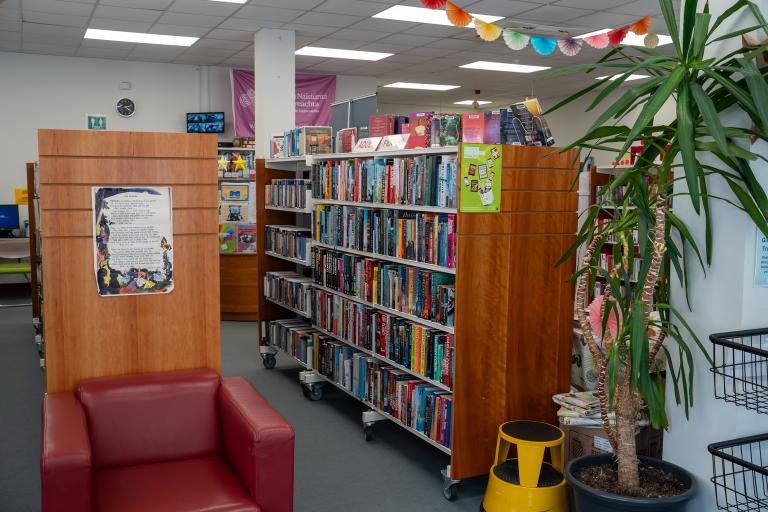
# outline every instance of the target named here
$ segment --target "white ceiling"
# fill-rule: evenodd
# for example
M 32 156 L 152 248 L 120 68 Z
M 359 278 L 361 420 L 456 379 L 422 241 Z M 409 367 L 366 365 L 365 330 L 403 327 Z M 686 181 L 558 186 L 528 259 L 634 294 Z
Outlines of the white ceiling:
M 394 4 L 421 6 L 418 0 L 249 0 L 245 5 L 204 0 L 0 0 L 0 51 L 186 64 L 253 67 L 253 33 L 262 28 L 279 28 L 295 30 L 297 48 L 309 45 L 338 48 L 389 52 L 395 55 L 377 62 L 369 62 L 296 56 L 296 68 L 302 72 L 375 76 L 381 85 L 394 81 L 452 83 L 463 88 L 441 93 L 381 89 L 383 101 L 404 103 L 417 102 L 449 103 L 455 100 L 473 98 L 473 89 L 480 89 L 482 98 L 494 101 L 504 101 L 532 94 L 545 98 L 562 96 L 589 82 L 587 77 L 548 78 L 541 72 L 529 75 L 460 69 L 459 65 L 481 60 L 547 65 L 555 67 L 594 61 L 605 51 L 585 47 L 577 57 L 566 57 L 557 51 L 549 57 L 538 56 L 531 48 L 516 52 L 508 49 L 501 40 L 490 42 L 480 41 L 474 30 L 371 18 L 375 14 Z M 453 0 L 459 5 L 474 13 L 506 16 L 498 24 L 502 26 L 535 26 L 546 35 L 546 26 L 564 28 L 574 35 L 628 24 L 647 14 L 654 16 L 652 29 L 665 34 L 657 0 Z M 86 40 L 82 37 L 87 27 L 93 28 L 200 37 L 199 41 L 189 48 Z

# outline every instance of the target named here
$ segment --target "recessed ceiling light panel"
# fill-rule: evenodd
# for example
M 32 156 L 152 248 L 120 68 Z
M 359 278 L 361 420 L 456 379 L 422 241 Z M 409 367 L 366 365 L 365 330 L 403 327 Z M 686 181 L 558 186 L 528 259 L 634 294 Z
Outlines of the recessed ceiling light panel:
M 392 53 L 375 52 L 352 50 L 305 46 L 294 53 L 301 56 L 309 56 L 330 58 L 351 59 L 356 60 L 377 61 L 393 55 Z
M 454 102 L 455 105 L 467 105 L 472 106 L 474 103 L 476 101 L 478 105 L 484 105 L 492 103 L 491 101 L 483 100 L 463 100 L 461 101 Z
M 638 35 L 631 32 L 628 32 L 621 44 L 623 45 L 638 46 L 645 46 L 645 35 Z M 611 29 L 603 29 L 581 35 L 575 37 L 581 39 L 610 32 Z M 661 46 L 672 43 L 671 37 L 667 35 L 658 35 L 659 41 L 657 46 Z
M 550 69 L 550 67 L 518 64 L 487 61 L 477 61 L 475 62 L 459 66 L 459 67 L 469 69 L 474 69 L 494 71 L 499 71 L 519 73 L 530 73 Z
M 432 84 L 424 83 L 396 82 L 383 86 L 391 88 L 416 89 L 421 90 L 444 91 L 458 88 L 461 86 L 455 85 Z
M 249 0 L 211 0 L 209 1 L 221 2 L 230 3 L 243 4 L 247 2 Z
M 184 46 L 191 46 L 200 38 L 192 37 L 167 35 L 107 30 L 88 28 L 85 34 L 84 39 L 90 39 L 123 42 L 161 45 Z
M 625 80 L 625 81 L 629 81 L 642 79 L 649 78 L 649 76 L 640 74 L 630 74 Z M 609 80 L 614 81 L 619 78 L 622 74 L 618 74 L 611 76 Z M 596 80 L 601 80 L 609 77 L 607 76 L 600 76 L 602 77 L 597 77 Z
M 402 5 L 396 5 L 387 9 L 372 16 L 372 17 L 377 18 L 411 22 L 453 26 L 448 19 L 444 10 L 438 9 L 431 9 Z M 491 23 L 502 19 L 504 17 L 471 13 L 472 16 L 486 22 Z M 466 26 L 469 28 L 474 28 L 473 22 Z

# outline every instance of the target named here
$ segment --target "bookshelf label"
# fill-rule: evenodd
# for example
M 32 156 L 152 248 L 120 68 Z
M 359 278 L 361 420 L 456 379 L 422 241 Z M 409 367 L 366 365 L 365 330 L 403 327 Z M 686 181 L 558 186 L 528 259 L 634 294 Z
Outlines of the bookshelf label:
M 502 146 L 495 144 L 462 144 L 461 168 L 459 185 L 460 195 L 460 211 L 466 213 L 496 213 L 500 211 L 502 170 Z

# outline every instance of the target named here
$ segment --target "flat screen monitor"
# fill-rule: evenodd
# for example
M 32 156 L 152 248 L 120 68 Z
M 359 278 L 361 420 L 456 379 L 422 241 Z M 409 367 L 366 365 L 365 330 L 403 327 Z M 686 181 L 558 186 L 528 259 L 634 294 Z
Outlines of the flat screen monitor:
M 14 204 L 8 205 L 0 205 L 0 230 L 6 230 L 19 229 L 20 227 L 18 206 Z
M 223 133 L 225 130 L 224 112 L 207 112 L 202 113 L 187 113 L 187 133 Z

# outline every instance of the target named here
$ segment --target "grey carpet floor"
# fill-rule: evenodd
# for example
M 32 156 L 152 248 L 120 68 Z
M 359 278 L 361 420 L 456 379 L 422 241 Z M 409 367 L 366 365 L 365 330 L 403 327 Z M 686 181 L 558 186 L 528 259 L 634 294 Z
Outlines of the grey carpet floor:
M 485 488 L 485 478 L 472 479 L 463 483 L 458 500 L 450 503 L 443 498 L 440 470 L 448 464 L 448 457 L 389 421 L 376 423 L 373 441 L 365 442 L 362 432 L 361 417 L 364 406 L 344 393 L 328 386 L 322 401 L 312 402 L 303 397 L 298 379 L 299 368 L 286 356 L 279 355 L 277 369 L 263 369 L 255 341 L 255 325 L 251 323 L 222 322 L 222 352 L 223 372 L 227 375 L 243 375 L 293 424 L 296 432 L 295 463 L 295 512 L 408 512 L 477 511 Z M 40 425 L 40 400 L 43 391 L 42 378 L 31 326 L 29 308 L 0 309 L 0 452 L 0 512 L 36 512 L 40 510 L 38 465 Z

